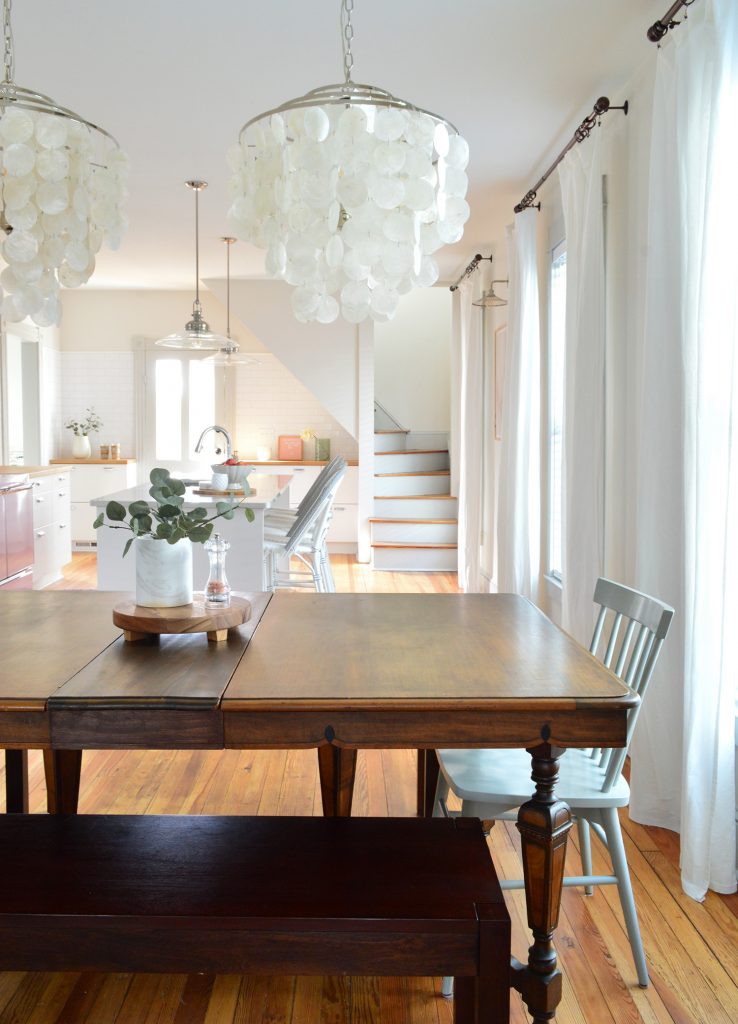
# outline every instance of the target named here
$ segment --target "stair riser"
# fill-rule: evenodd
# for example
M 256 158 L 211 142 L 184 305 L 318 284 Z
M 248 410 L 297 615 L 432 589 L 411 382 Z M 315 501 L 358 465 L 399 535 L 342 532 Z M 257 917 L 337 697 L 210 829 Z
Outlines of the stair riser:
M 447 449 L 449 445 L 449 434 L 441 432 L 416 432 L 411 430 L 406 436 L 407 440 L 406 448 L 411 449 Z
M 389 495 L 393 496 L 441 494 L 449 493 L 450 479 L 449 475 L 393 476 L 383 477 L 375 475 L 375 496 Z
M 387 451 L 392 451 L 403 450 L 407 447 L 406 440 L 407 435 L 403 433 L 393 433 L 391 434 L 375 434 L 374 439 L 374 449 L 375 453 L 379 453 Z
M 456 500 L 441 500 L 430 497 L 426 498 L 407 500 L 400 497 L 394 497 L 375 500 L 373 514 L 378 517 L 415 518 L 457 518 L 458 512 L 458 504 Z M 440 493 L 438 488 L 435 493 Z
M 377 454 L 374 467 L 375 473 L 392 473 L 429 471 L 449 468 L 449 457 L 447 452 L 438 452 L 416 453 L 398 454 L 387 455 Z
M 372 523 L 372 541 L 377 543 L 384 542 L 418 544 L 457 543 L 457 535 L 458 529 L 456 524 L 440 524 L 430 523 Z
M 391 571 L 446 572 L 456 572 L 458 555 L 456 549 L 403 549 L 379 548 L 373 550 L 373 569 Z

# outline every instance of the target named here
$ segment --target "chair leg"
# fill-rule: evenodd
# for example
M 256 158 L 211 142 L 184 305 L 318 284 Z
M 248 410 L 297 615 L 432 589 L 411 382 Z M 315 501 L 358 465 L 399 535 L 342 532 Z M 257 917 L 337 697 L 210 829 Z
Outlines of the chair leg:
M 324 546 L 321 555 L 321 563 L 323 570 L 323 575 L 326 585 L 326 592 L 331 593 L 335 593 L 336 591 L 329 554 L 325 545 Z
M 592 876 L 592 864 L 591 841 L 589 824 L 586 819 L 579 817 L 577 820 L 577 826 L 580 844 L 580 851 L 582 863 L 582 874 L 586 876 Z M 585 888 L 585 894 L 589 896 L 593 895 L 594 887 L 588 884 Z
M 604 808 L 600 811 L 608 843 L 608 848 L 617 882 L 623 913 L 640 986 L 646 988 L 649 984 L 649 978 L 636 911 L 630 877 L 617 809 L 613 808 Z

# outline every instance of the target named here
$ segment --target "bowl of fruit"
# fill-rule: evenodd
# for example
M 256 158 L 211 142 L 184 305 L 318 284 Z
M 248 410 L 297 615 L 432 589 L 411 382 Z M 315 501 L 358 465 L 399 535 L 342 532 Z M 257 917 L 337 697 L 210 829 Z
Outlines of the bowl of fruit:
M 236 491 L 241 490 L 248 491 L 247 476 L 256 469 L 253 465 L 234 459 L 228 459 L 223 463 L 210 465 L 213 473 L 218 475 L 227 474 L 228 478 L 228 489 Z

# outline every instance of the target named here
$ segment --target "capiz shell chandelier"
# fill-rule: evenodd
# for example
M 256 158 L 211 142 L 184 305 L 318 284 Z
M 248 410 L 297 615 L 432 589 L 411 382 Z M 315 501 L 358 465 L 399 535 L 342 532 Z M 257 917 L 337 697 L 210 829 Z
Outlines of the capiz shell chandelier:
M 290 299 L 297 320 L 330 323 L 340 314 L 353 324 L 370 317 L 381 322 L 394 317 L 400 296 L 415 287 L 429 287 L 437 281 L 439 270 L 433 255 L 441 246 L 459 241 L 470 212 L 466 201 L 468 145 L 452 124 L 381 89 L 352 82 L 352 0 L 342 0 L 341 19 L 345 82 L 315 89 L 251 120 L 242 128 L 238 143 L 229 150 L 232 203 L 228 216 L 234 233 L 266 251 L 266 273 L 295 287 Z
M 126 225 L 124 211 L 128 161 L 115 139 L 102 129 L 45 96 L 14 84 L 14 57 L 11 24 L 11 0 L 3 0 L 4 51 L 4 79 L 0 84 L 0 155 L 2 162 L 2 185 L 0 211 L 2 255 L 7 265 L 0 274 L 1 317 L 14 323 L 28 317 L 41 327 L 61 322 L 60 286 L 71 288 L 84 284 L 94 272 L 96 255 L 105 239 L 111 248 L 117 248 Z

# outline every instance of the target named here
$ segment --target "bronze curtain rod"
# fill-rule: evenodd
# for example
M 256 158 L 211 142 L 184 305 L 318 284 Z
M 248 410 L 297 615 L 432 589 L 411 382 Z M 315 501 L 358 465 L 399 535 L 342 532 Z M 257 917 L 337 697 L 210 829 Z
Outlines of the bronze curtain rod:
M 651 26 L 647 31 L 647 37 L 650 41 L 658 43 L 669 31 L 681 23 L 674 20 L 675 16 L 681 8 L 687 8 L 693 4 L 696 0 L 676 0 L 664 15 Z
M 514 208 L 515 213 L 521 213 L 524 209 L 535 206 L 540 210 L 540 203 L 535 203 L 538 191 L 571 149 L 577 144 L 584 141 L 589 136 L 602 114 L 612 110 L 623 110 L 626 116 L 629 108 L 628 100 L 622 106 L 612 106 L 608 97 L 600 97 L 595 102 L 592 113 L 585 117 L 574 133 L 571 139 L 542 176 Z

